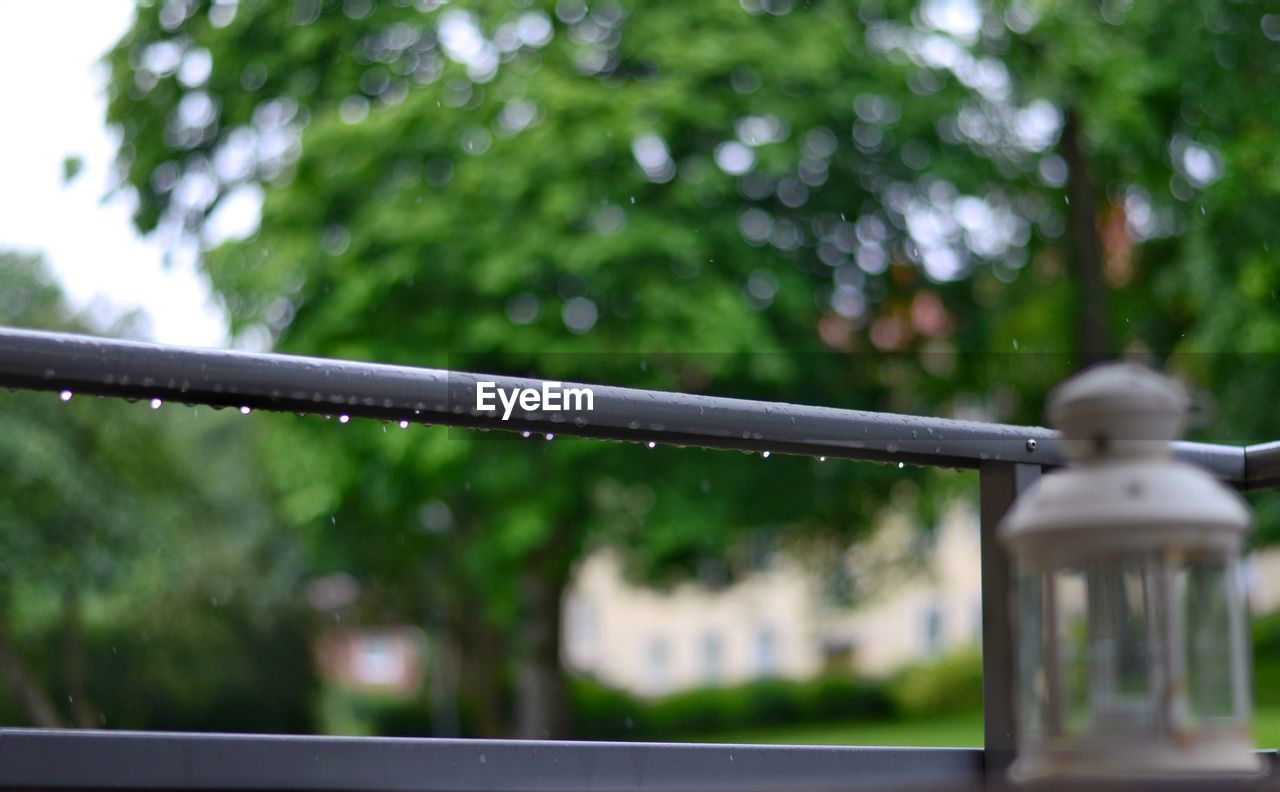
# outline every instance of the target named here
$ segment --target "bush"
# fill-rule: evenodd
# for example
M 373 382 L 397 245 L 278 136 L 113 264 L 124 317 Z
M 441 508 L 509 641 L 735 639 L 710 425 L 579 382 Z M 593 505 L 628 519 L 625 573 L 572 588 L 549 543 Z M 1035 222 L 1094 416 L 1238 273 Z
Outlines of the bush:
M 88 700 L 101 728 L 214 732 L 243 732 L 308 733 L 315 728 L 310 703 L 316 687 L 305 614 L 283 610 L 264 620 L 244 599 L 218 607 L 171 599 L 165 606 L 84 624 L 83 647 Z M 64 677 L 64 637 L 56 624 L 18 632 L 12 637 L 45 692 L 59 705 L 65 717 L 69 708 Z M 0 724 L 28 724 L 27 715 L 0 685 Z
M 693 690 L 654 700 L 643 700 L 585 679 L 576 680 L 571 687 L 576 737 L 586 739 L 667 739 L 741 729 L 804 722 L 889 718 L 895 715 L 894 705 L 883 683 L 843 677 L 824 677 L 802 682 L 766 680 L 738 686 Z
M 656 699 L 641 698 L 584 677 L 570 681 L 574 738 L 598 740 L 652 740 L 695 739 L 699 736 L 804 723 L 890 720 L 902 717 L 922 717 L 982 711 L 982 668 L 978 652 L 970 651 L 906 669 L 887 680 L 864 679 L 845 676 L 826 676 L 804 681 L 763 680 L 736 686 L 697 689 Z M 373 733 L 388 735 L 430 735 L 430 718 L 424 701 L 416 699 L 408 702 L 363 702 L 358 711 Z M 463 734 L 471 733 L 463 712 Z
M 938 660 L 913 666 L 896 674 L 890 684 L 891 695 L 899 711 L 906 717 L 924 717 L 981 711 L 983 704 L 983 677 L 981 656 L 978 651 L 972 650 L 943 657 Z
M 1256 703 L 1267 705 L 1280 705 L 1280 611 L 1254 619 L 1252 626 L 1254 665 L 1254 698 Z

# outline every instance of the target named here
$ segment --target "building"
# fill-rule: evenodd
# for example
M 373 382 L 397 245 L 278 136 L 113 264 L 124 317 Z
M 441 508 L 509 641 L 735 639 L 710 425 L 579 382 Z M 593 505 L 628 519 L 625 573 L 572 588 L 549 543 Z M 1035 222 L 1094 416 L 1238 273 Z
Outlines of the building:
M 764 569 L 735 584 L 717 590 L 692 581 L 661 592 L 626 582 L 618 558 L 609 551 L 596 552 L 581 563 L 566 599 L 563 653 L 567 666 L 609 685 L 650 696 L 706 685 L 733 684 L 764 677 L 802 679 L 833 670 L 880 674 L 930 655 L 974 645 L 980 633 L 979 535 L 976 514 L 968 503 L 955 504 L 932 535 L 917 530 L 905 517 L 889 517 L 869 540 L 849 550 L 834 582 L 830 570 L 818 573 L 801 559 L 776 553 Z
M 903 516 L 890 516 L 867 540 L 846 552 L 844 596 L 833 596 L 830 576 L 786 555 L 776 554 L 764 570 L 737 584 L 717 590 L 692 582 L 661 592 L 627 583 L 617 558 L 608 551 L 597 552 L 581 564 L 566 600 L 563 654 L 567 667 L 624 690 L 652 696 L 708 685 L 740 683 L 764 677 L 803 679 L 827 670 L 880 676 L 934 655 L 978 646 L 981 633 L 980 532 L 975 505 L 965 500 L 954 503 L 933 533 L 922 532 Z M 1269 548 L 1249 556 L 1243 573 L 1252 611 L 1256 614 L 1280 610 L 1280 548 Z

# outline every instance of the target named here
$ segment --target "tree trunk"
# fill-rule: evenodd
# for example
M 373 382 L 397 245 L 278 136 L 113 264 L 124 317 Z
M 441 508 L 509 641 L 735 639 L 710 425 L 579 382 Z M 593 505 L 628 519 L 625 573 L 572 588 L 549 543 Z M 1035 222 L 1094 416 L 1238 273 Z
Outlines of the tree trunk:
M 101 726 L 90 701 L 87 688 L 87 665 L 84 648 L 80 593 L 77 584 L 69 583 L 63 587 L 62 603 L 63 613 L 63 671 L 64 683 L 70 703 L 73 723 L 80 728 L 95 728 Z
M 61 728 L 65 725 L 63 720 L 35 676 L 10 641 L 7 622 L 7 609 L 2 598 L 0 598 L 0 672 L 4 677 L 9 688 L 26 714 L 32 725 L 41 728 Z
M 511 642 L 472 612 L 459 614 L 454 633 L 459 637 L 459 667 L 466 670 L 460 676 L 462 698 L 466 703 L 468 716 L 467 727 L 475 737 L 494 738 L 510 735 L 510 722 L 504 711 L 505 671 Z
M 456 631 L 452 630 L 445 605 L 438 601 L 427 605 L 429 632 L 428 699 L 431 718 L 432 737 L 461 737 L 459 710 L 459 670 L 462 666 L 459 659 L 459 643 Z
M 1066 114 L 1060 145 L 1069 169 L 1067 191 L 1069 203 L 1068 226 L 1072 260 L 1075 270 L 1077 285 L 1076 345 L 1079 369 L 1108 358 L 1111 352 L 1107 336 L 1106 288 L 1103 273 L 1102 247 L 1098 231 L 1094 188 L 1090 176 L 1082 138 L 1081 122 L 1077 111 L 1069 108 Z
M 560 657 L 562 626 L 562 597 L 568 582 L 568 570 L 555 563 L 534 563 L 527 569 L 522 586 L 527 615 L 521 627 L 522 654 L 517 671 L 517 710 L 516 714 L 517 736 L 526 739 L 562 739 L 570 736 L 570 711 L 567 685 Z M 553 555 L 559 547 L 549 550 Z

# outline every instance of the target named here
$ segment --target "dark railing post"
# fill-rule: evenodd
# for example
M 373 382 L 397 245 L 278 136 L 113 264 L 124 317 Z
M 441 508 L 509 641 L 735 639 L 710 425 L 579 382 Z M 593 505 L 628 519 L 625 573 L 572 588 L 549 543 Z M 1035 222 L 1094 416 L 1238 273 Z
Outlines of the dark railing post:
M 989 783 L 997 789 L 1013 757 L 1016 743 L 1015 685 L 1016 659 L 1011 614 L 1012 571 L 1009 558 L 997 535 L 997 527 L 1017 497 L 1039 478 L 1042 469 L 1039 465 L 1002 462 L 985 462 L 979 465 L 980 498 L 983 681 L 985 770 Z

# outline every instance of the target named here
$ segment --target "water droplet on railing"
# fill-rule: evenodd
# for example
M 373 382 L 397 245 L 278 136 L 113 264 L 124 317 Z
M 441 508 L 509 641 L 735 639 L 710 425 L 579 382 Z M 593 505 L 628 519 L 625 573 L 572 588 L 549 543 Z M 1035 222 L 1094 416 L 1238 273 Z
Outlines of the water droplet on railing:
M 70 401 L 73 395 L 71 391 L 67 390 L 62 390 L 59 395 L 61 400 L 64 402 Z

